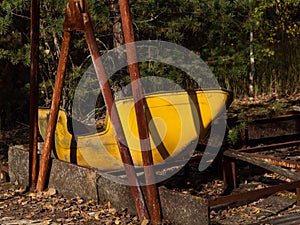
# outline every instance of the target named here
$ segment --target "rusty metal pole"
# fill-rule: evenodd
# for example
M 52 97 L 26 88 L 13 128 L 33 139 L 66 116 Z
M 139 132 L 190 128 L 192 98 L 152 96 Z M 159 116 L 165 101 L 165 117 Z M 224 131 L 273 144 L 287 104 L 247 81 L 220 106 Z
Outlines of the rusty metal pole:
M 40 0 L 31 0 L 30 21 L 30 37 L 31 53 L 30 58 L 31 56 L 30 79 L 30 125 L 29 148 L 29 185 L 31 189 L 35 189 L 36 184 L 37 180 L 37 147 L 38 125 L 38 84 L 39 62 L 39 25 L 40 19 L 39 15 L 40 11 Z
M 44 148 L 42 154 L 40 169 L 38 179 L 37 186 L 36 190 L 41 191 L 45 188 L 45 186 L 47 179 L 48 171 L 49 167 L 50 155 L 53 143 L 55 128 L 57 121 L 58 114 L 63 85 L 64 81 L 65 74 L 68 55 L 70 45 L 71 37 L 70 32 L 64 32 L 62 47 L 60 55 L 55 83 L 52 100 L 49 119 L 44 142 Z
M 134 98 L 137 121 L 141 148 L 144 167 L 144 171 L 146 182 L 146 186 L 149 208 L 150 208 L 151 222 L 153 224 L 157 224 L 161 222 L 161 209 L 159 200 L 159 196 L 157 187 L 155 183 L 155 179 L 152 164 L 153 166 L 153 158 L 150 144 L 149 135 L 144 102 L 144 98 L 140 81 L 140 76 L 139 67 L 136 58 L 136 51 L 134 45 L 126 48 L 127 54 L 128 66 L 130 74 L 133 96 Z M 125 41 L 125 44 L 134 43 L 134 35 L 128 0 L 119 0 L 121 17 Z
M 129 183 L 132 195 L 139 218 L 141 222 L 146 219 L 147 219 L 148 215 L 147 209 L 144 200 L 143 194 L 139 185 L 137 177 L 134 168 L 133 162 L 127 143 L 125 136 L 114 100 L 112 92 L 109 84 L 108 79 L 101 60 L 95 37 L 93 28 L 87 9 L 87 5 L 85 5 L 85 9 L 81 9 L 84 26 L 84 30 L 85 36 L 90 52 L 93 62 L 97 77 L 102 90 L 102 94 L 109 113 L 114 130 L 118 146 L 123 163 L 126 174 L 128 178 Z M 87 3 L 82 3 L 81 7 L 85 4 Z

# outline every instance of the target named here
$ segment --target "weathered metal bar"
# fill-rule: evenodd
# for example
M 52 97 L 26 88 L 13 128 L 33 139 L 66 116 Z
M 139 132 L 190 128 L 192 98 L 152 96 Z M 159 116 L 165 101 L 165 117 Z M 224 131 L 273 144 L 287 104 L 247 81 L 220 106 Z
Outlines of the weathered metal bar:
M 38 167 L 37 160 L 37 148 L 38 126 L 38 85 L 39 63 L 39 25 L 40 19 L 39 15 L 40 11 L 40 0 L 31 0 L 30 21 L 30 37 L 31 53 L 30 57 L 31 62 L 30 73 L 30 120 L 29 149 L 29 185 L 31 189 L 35 189 L 37 180 Z
M 249 155 L 263 160 L 274 165 L 286 167 L 296 169 L 300 169 L 300 163 L 295 161 L 289 160 L 280 159 L 275 157 L 264 155 L 252 153 L 249 153 Z
M 296 188 L 297 202 L 297 205 L 300 206 L 300 188 L 298 188 L 300 187 Z
M 237 181 L 236 167 L 236 163 L 234 159 L 233 162 L 232 160 L 230 164 L 231 166 L 231 171 L 233 178 L 233 182 L 234 188 L 237 188 L 237 184 L 238 186 Z
M 263 151 L 277 148 L 283 148 L 287 147 L 300 145 L 300 140 L 295 140 L 297 141 L 292 141 L 280 143 L 265 145 L 252 147 L 242 148 L 237 150 L 237 151 L 242 152 L 246 152 Z
M 67 61 L 70 44 L 71 36 L 70 32 L 64 32 L 62 47 L 60 55 L 58 67 L 57 72 L 53 94 L 51 106 L 49 119 L 44 142 L 44 148 L 42 153 L 40 169 L 38 178 L 37 187 L 36 189 L 41 192 L 45 187 L 49 167 L 50 155 L 53 143 L 55 128 L 57 120 L 61 95 L 63 87 Z
M 270 195 L 283 190 L 289 190 L 300 187 L 300 181 L 296 181 L 294 182 L 281 184 L 269 187 L 241 193 L 218 197 L 214 199 L 209 200 L 208 202 L 208 206 L 211 207 L 219 205 L 228 204 L 240 201 L 244 201 L 257 199 L 265 196 Z
M 296 173 L 293 172 L 286 169 L 282 168 L 278 166 L 273 165 L 262 160 L 251 157 L 251 155 L 246 153 L 242 153 L 234 150 L 226 150 L 223 154 L 228 157 L 230 157 L 244 161 L 263 168 L 272 172 L 274 172 L 285 177 L 289 178 L 293 180 L 300 180 L 300 174 Z
M 149 137 L 149 133 L 148 128 L 144 103 L 144 98 L 140 81 L 140 76 L 139 67 L 136 58 L 136 50 L 133 44 L 130 47 L 126 46 L 126 50 L 131 82 L 132 91 L 135 104 L 135 109 L 136 115 L 141 148 L 144 168 L 144 172 L 146 181 L 146 186 L 151 218 L 151 224 L 157 224 L 161 222 L 161 211 L 157 186 L 156 186 L 154 174 L 152 166 L 153 164 L 153 160 Z M 125 43 L 126 44 L 135 43 L 134 35 L 128 0 L 119 0 L 121 18 L 122 22 L 122 26 L 124 35 Z
M 134 200 L 138 215 L 141 221 L 142 221 L 148 217 L 147 209 L 144 200 L 142 192 L 134 169 L 133 162 L 127 143 L 125 136 L 118 113 L 108 81 L 108 79 L 102 63 L 93 30 L 89 15 L 87 12 L 82 13 L 84 27 L 84 31 L 87 42 L 93 62 L 98 80 L 102 90 L 102 94 L 106 104 L 108 112 L 110 116 L 114 129 L 118 146 L 120 151 L 121 156 L 125 170 L 130 186 L 132 195 Z
M 65 13 L 64 29 L 64 33 L 62 47 L 60 54 L 58 66 L 56 79 L 53 93 L 51 106 L 49 119 L 44 142 L 44 149 L 42 155 L 39 175 L 37 185 L 37 190 L 41 191 L 45 188 L 45 184 L 47 179 L 47 173 L 49 168 L 50 155 L 53 143 L 55 128 L 57 121 L 58 114 L 60 101 L 63 87 L 66 68 L 71 39 L 71 31 L 78 31 L 83 30 L 83 25 L 82 20 L 77 16 L 80 15 L 79 10 L 75 5 L 74 1 L 71 0 L 67 5 Z
M 8 180 L 9 168 L 7 164 L 0 164 L 0 182 L 7 182 Z
M 224 194 L 225 194 L 235 188 L 236 188 L 235 183 L 236 183 L 235 179 L 237 178 L 233 177 L 236 175 L 233 172 L 232 165 L 231 163 L 236 159 L 229 158 L 231 157 L 225 157 L 224 155 L 222 162 L 222 171 L 223 175 L 224 189 Z

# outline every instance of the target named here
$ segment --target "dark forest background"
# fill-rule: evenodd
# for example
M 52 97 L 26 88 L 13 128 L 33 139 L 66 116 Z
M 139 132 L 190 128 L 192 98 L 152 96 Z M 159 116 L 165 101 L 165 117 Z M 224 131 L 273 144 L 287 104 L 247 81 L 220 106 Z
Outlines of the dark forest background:
M 261 95 L 275 94 L 285 96 L 296 94 L 300 92 L 300 0 L 146 0 L 131 1 L 131 8 L 135 32 L 136 40 L 162 40 L 172 42 L 183 46 L 191 50 L 201 57 L 209 66 L 216 76 L 221 86 L 233 91 L 235 98 L 241 98 L 246 96 L 255 97 Z M 2 0 L 0 6 L 0 128 L 13 126 L 16 121 L 28 123 L 29 103 L 30 37 L 30 0 Z M 41 0 L 40 42 L 40 72 L 39 77 L 40 105 L 49 106 L 52 94 L 62 39 L 65 8 L 67 0 Z M 96 37 L 101 54 L 123 43 L 121 32 L 117 1 L 106 0 L 104 1 L 89 1 L 90 14 L 94 23 Z M 75 88 L 83 73 L 90 66 L 91 61 L 86 43 L 82 34 L 76 33 L 73 37 L 61 107 L 70 109 Z M 186 80 L 183 72 L 155 63 L 142 63 L 140 67 L 142 76 L 153 75 L 161 76 L 171 79 L 180 84 Z M 127 83 L 129 79 L 126 71 L 115 76 L 111 81 L 112 85 L 117 87 Z M 190 82 L 184 85 L 189 89 Z

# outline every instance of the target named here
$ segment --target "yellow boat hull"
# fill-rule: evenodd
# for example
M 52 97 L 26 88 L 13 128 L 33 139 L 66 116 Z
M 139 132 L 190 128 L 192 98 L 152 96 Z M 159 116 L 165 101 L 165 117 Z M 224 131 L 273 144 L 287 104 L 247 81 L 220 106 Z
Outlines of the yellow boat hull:
M 231 96 L 230 92 L 223 90 L 212 90 L 200 91 L 189 92 L 170 92 L 153 94 L 145 96 L 146 102 L 146 109 L 149 128 L 150 141 L 154 164 L 160 163 L 171 157 L 175 157 L 193 143 L 197 144 L 198 140 L 202 138 L 206 135 L 211 123 L 231 101 Z M 90 134 L 76 136 L 69 131 L 67 125 L 67 117 L 64 111 L 60 109 L 58 117 L 55 134 L 55 145 L 54 152 L 56 157 L 61 160 L 78 164 L 82 166 L 96 168 L 103 170 L 109 170 L 122 169 L 123 167 L 110 118 L 107 116 L 103 131 Z M 116 104 L 129 148 L 135 165 L 142 166 L 142 159 L 133 99 L 131 98 L 116 100 Z M 49 109 L 39 108 L 39 129 L 41 135 L 44 139 L 46 131 L 49 114 Z

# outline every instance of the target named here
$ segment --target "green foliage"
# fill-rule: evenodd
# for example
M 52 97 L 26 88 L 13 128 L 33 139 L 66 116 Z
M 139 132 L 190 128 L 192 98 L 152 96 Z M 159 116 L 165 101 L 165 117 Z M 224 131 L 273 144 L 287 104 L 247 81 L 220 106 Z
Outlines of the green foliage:
M 275 113 L 276 114 L 280 114 L 285 113 L 287 108 L 287 104 L 286 102 L 278 101 L 279 102 L 275 102 L 272 107 L 272 109 Z
M 249 82 L 248 78 L 250 69 L 249 56 L 250 44 L 254 47 L 255 68 L 254 85 L 256 94 L 277 92 L 281 93 L 292 94 L 299 91 L 300 69 L 300 4 L 299 0 L 199 0 L 138 0 L 130 2 L 136 40 L 163 40 L 179 44 L 193 51 L 205 61 L 216 76 L 221 86 L 232 90 L 237 97 L 247 95 Z M 29 75 L 30 49 L 30 0 L 1 0 L 0 5 L 0 65 L 9 64 L 17 70 L 0 68 L 1 80 L 7 80 L 5 86 L 0 81 L 2 91 L 8 93 L 13 86 L 7 82 L 21 83 L 17 88 L 21 89 L 28 83 Z M 40 105 L 49 106 L 51 99 L 62 40 L 65 8 L 68 1 L 45 0 L 41 2 L 40 12 L 41 17 L 40 24 Z M 91 63 L 86 42 L 82 33 L 73 33 L 62 103 L 62 107 L 70 109 L 75 88 L 82 74 Z M 97 43 L 101 54 L 113 48 L 113 24 L 108 1 L 88 1 L 91 15 L 94 25 Z M 180 86 L 187 89 L 197 88 L 197 82 L 187 79 L 187 75 L 178 69 L 158 63 L 146 62 L 140 64 L 142 76 L 157 76 L 173 80 Z M 124 70 L 116 75 L 110 82 L 116 86 L 123 86 L 129 83 L 128 72 Z M 250 31 L 254 33 L 254 41 L 250 43 Z M 15 76 L 18 81 L 5 79 L 10 76 Z M 14 108 L 5 106 L 8 112 Z M 276 105 L 275 110 L 280 110 Z
M 229 130 L 227 136 L 227 140 L 229 145 L 234 146 L 241 140 L 241 131 L 244 130 L 244 131 L 248 129 L 248 125 L 252 123 L 253 123 L 254 120 L 242 112 L 238 114 L 238 121 L 236 125 L 230 129 Z
M 234 127 L 228 131 L 227 138 L 228 143 L 233 146 L 238 142 L 240 133 L 240 128 L 237 126 Z

